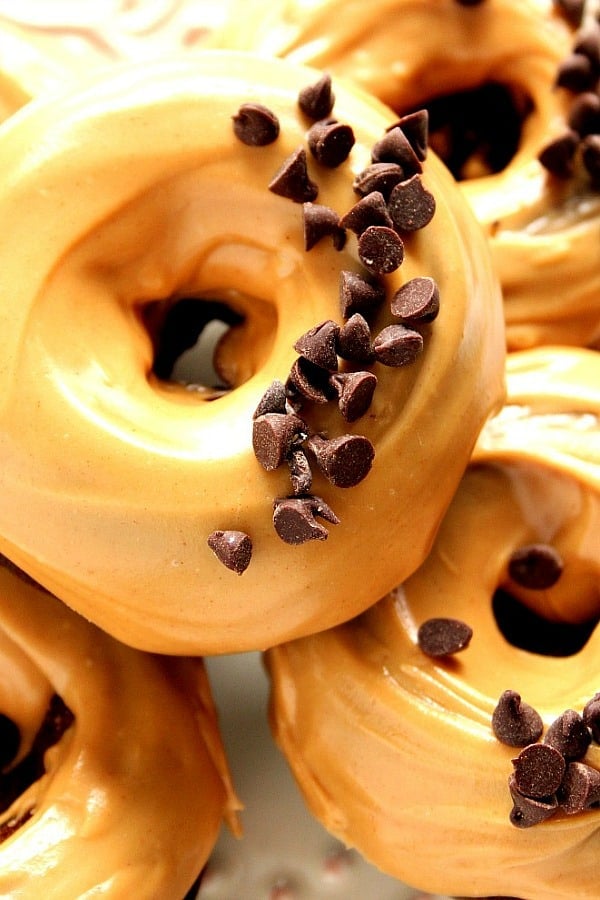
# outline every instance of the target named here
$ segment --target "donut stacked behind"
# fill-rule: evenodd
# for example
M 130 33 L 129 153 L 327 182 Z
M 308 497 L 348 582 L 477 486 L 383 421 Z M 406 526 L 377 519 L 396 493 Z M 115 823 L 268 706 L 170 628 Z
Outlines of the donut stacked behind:
M 3 299 L 0 338 L 0 547 L 8 557 L 78 611 L 120 640 L 143 649 L 175 653 L 216 653 L 259 648 L 336 624 L 364 609 L 422 563 L 485 420 L 503 399 L 503 336 L 500 298 L 483 237 L 452 179 L 423 143 L 423 118 L 416 115 L 398 124 L 392 112 L 351 86 L 329 82 L 321 73 L 283 61 L 215 51 L 190 61 L 121 69 L 19 112 L 4 128 L 0 145 L 0 217 L 11 224 L 0 249 L 0 289 Z M 176 384 L 171 373 L 177 357 L 211 319 L 221 318 L 227 329 L 214 354 L 219 384 Z
M 384 871 L 424 890 L 466 897 L 498 895 L 537 900 L 596 897 L 600 818 L 600 771 L 598 681 L 600 586 L 600 357 L 594 351 L 549 349 L 515 354 L 508 359 L 508 403 L 500 416 L 487 427 L 425 563 L 411 578 L 350 624 L 270 650 L 265 659 L 272 679 L 271 715 L 274 732 L 313 813 L 340 839 L 359 850 Z
M 210 854 L 224 816 L 232 822 L 235 806 L 205 672 L 201 660 L 159 658 L 127 648 L 89 624 L 4 561 L 0 565 L 0 730 L 2 737 L 0 784 L 0 895 L 10 897 L 67 900 L 100 894 L 111 898 L 183 898 Z
M 598 96 L 595 88 L 600 70 L 600 29 L 591 12 L 582 24 L 582 5 L 540 0 L 481 0 L 477 3 L 462 3 L 457 0 L 382 0 L 369 4 L 354 0 L 287 0 L 253 4 L 251 16 L 243 12 L 240 0 L 217 39 L 224 45 L 284 56 L 354 80 L 400 113 L 424 106 L 429 108 L 432 141 L 457 178 L 476 215 L 486 231 L 503 288 L 509 350 L 544 344 L 597 345 L 600 341 L 600 209 L 598 193 Z

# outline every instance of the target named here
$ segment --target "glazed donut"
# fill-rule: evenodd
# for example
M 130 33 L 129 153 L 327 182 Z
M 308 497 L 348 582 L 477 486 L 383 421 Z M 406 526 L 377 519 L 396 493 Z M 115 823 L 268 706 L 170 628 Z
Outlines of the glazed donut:
M 208 682 L 202 660 L 159 658 L 125 647 L 86 622 L 2 559 L 0 567 L 0 622 L 2 769 L 0 773 L 0 895 L 7 897 L 77 900 L 85 896 L 159 898 L 183 898 L 210 854 L 225 815 L 236 829 L 235 800 L 220 739 Z
M 272 681 L 271 718 L 274 733 L 314 815 L 333 833 L 385 871 L 423 890 L 463 897 L 499 895 L 535 900 L 596 897 L 600 817 L 600 771 L 598 677 L 600 586 L 600 357 L 589 349 L 555 348 L 517 353 L 508 360 L 508 404 L 497 421 L 484 429 L 483 446 L 464 476 L 426 562 L 412 577 L 351 623 L 271 650 L 265 657 Z M 553 772 L 554 782 L 539 779 L 540 762 Z
M 354 616 L 421 563 L 487 416 L 501 406 L 504 391 L 502 305 L 483 237 L 459 192 L 433 153 L 422 162 L 392 114 L 353 88 L 334 84 L 336 126 L 313 120 L 332 86 L 319 72 L 283 62 L 214 50 L 189 61 L 120 68 L 50 102 L 31 105 L 11 119 L 0 141 L 0 217 L 12 225 L 0 250 L 2 306 L 0 390 L 0 547 L 7 557 L 84 616 L 126 643 L 153 652 L 200 654 L 259 649 Z M 170 374 L 178 353 L 218 316 L 228 327 L 214 351 L 216 371 L 226 385 L 174 383 Z M 387 159 L 396 140 L 418 170 L 408 178 L 397 163 L 381 162 L 386 173 L 403 173 L 388 197 L 367 187 L 373 155 Z M 391 536 L 405 545 L 402 554 L 390 555 Z
M 538 159 L 548 145 L 567 131 L 572 91 L 560 86 L 559 71 L 582 35 L 563 13 L 567 5 L 545 0 L 481 0 L 477 3 L 462 3 L 457 0 L 382 0 L 373 4 L 354 0 L 266 0 L 253 4 L 251 16 L 238 0 L 217 39 L 224 45 L 284 56 L 354 80 L 401 114 L 424 105 L 430 109 L 431 144 L 451 168 L 490 240 L 494 260 L 503 286 L 508 348 L 516 350 L 542 344 L 594 345 L 600 341 L 600 219 L 596 177 L 593 184 L 581 165 L 562 164 L 573 177 L 555 177 Z M 598 64 L 596 39 L 592 55 Z

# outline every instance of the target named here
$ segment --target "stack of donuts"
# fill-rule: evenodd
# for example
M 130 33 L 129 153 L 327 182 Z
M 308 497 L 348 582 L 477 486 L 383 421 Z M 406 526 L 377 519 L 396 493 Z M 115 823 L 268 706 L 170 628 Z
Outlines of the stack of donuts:
M 591 4 L 555 0 L 379 0 L 295 0 L 239 5 L 234 2 L 222 29 L 188 49 L 115 64 L 36 56 L 41 75 L 35 86 L 21 67 L 0 130 L 0 471 L 0 730 L 0 893 L 7 897 L 180 899 L 192 891 L 224 822 L 239 835 L 238 809 L 204 663 L 206 656 L 261 651 L 271 683 L 270 724 L 310 810 L 331 833 L 390 875 L 422 890 L 464 897 L 508 895 L 526 900 L 596 897 L 600 814 L 600 693 L 595 626 L 600 606 L 600 105 L 600 21 Z

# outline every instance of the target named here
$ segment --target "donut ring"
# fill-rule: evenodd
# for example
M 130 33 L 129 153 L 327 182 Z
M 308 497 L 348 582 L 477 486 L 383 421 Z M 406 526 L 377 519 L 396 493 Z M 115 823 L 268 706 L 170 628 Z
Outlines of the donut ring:
M 285 0 L 253 4 L 251 17 L 234 4 L 228 22 L 217 38 L 223 45 L 279 55 L 352 79 L 400 113 L 429 104 L 432 132 L 442 112 L 438 148 L 461 182 L 461 187 L 490 240 L 494 260 L 503 288 L 509 350 L 516 350 L 542 344 L 594 345 L 600 341 L 600 221 L 598 196 L 585 176 L 569 179 L 551 177 L 539 160 L 540 151 L 565 131 L 572 93 L 555 87 L 559 65 L 569 56 L 577 34 L 549 0 L 489 0 L 469 5 L 453 0 L 384 0 L 369 4 L 355 0 Z M 474 119 L 475 130 L 485 120 L 491 133 L 463 159 L 450 130 L 457 124 L 465 131 Z M 510 128 L 515 130 L 513 146 L 505 152 L 500 145 Z M 480 106 L 450 106 L 462 97 Z
M 412 182 L 438 203 L 431 224 L 405 236 L 403 266 L 371 283 L 352 233 L 340 250 L 328 236 L 306 252 L 303 235 L 305 206 L 267 189 L 277 172 L 304 147 L 309 122 L 298 106 L 299 91 L 321 79 L 321 73 L 281 61 L 216 51 L 185 62 L 118 70 L 52 102 L 31 105 L 7 126 L 0 143 L 0 167 L 5 174 L 0 216 L 13 224 L 0 252 L 0 288 L 4 297 L 0 381 L 0 547 L 7 557 L 83 615 L 124 642 L 154 652 L 201 654 L 262 648 L 353 616 L 422 561 L 484 421 L 504 397 L 502 305 L 483 239 L 455 186 L 432 154 Z M 368 411 L 353 424 L 345 424 L 336 403 L 306 402 L 299 412 L 274 417 L 291 431 L 291 449 L 270 441 L 268 412 L 257 426 L 253 418 L 278 379 L 295 405 L 316 370 L 324 375 L 329 398 L 329 373 L 293 347 L 321 322 L 324 347 L 339 327 L 341 273 L 388 294 L 419 277 L 439 288 L 440 310 L 436 321 L 402 331 L 401 338 L 423 340 L 424 351 L 408 365 L 372 364 L 369 336 L 367 373 L 376 372 L 377 388 Z M 244 321 L 222 338 L 216 355 L 233 388 L 223 395 L 165 381 L 152 371 L 163 321 L 182 299 L 222 303 L 231 321 Z M 396 120 L 377 102 L 339 84 L 334 110 L 341 123 L 352 122 L 355 142 L 347 159 L 334 168 L 308 160 L 309 177 L 320 185 L 318 205 L 341 214 L 358 204 L 352 181 L 370 162 L 372 146 Z M 279 119 L 280 135 L 267 146 L 247 146 L 234 133 L 233 118 L 250 99 L 269 106 Z M 307 495 L 300 461 L 292 493 L 288 467 L 298 431 L 310 430 L 313 486 Z M 384 306 L 369 315 L 374 345 L 393 319 Z M 286 525 L 297 516 L 311 539 L 292 547 L 297 532 L 280 537 L 282 507 Z M 390 566 L 388 547 L 391 533 L 407 546 Z M 369 476 L 348 491 L 338 487 L 368 473 L 373 447 L 376 456 Z M 397 249 L 398 233 L 383 225 L 380 232 Z M 368 563 L 373 579 L 358 577 Z
M 508 781 L 524 746 L 508 746 L 496 738 L 491 721 L 505 691 L 514 692 L 542 718 L 545 740 L 551 725 L 570 709 L 578 722 L 597 689 L 600 630 L 591 631 L 600 610 L 600 391 L 600 358 L 590 350 L 526 351 L 508 358 L 507 427 L 485 429 L 485 462 L 474 462 L 467 470 L 426 562 L 412 577 L 352 623 L 270 650 L 266 658 L 272 681 L 271 718 L 274 732 L 312 811 L 327 828 L 386 872 L 423 890 L 463 897 L 517 896 L 525 900 L 592 899 L 597 893 L 597 855 L 599 834 L 600 749 L 597 735 L 573 772 L 593 782 L 595 795 L 577 805 L 564 779 L 556 794 L 542 803 L 525 798 L 513 813 Z M 565 568 L 551 587 L 548 575 L 534 587 L 510 567 L 520 549 L 540 544 L 558 554 Z M 516 604 L 521 611 L 526 603 L 538 615 L 511 619 L 503 614 Z M 457 655 L 429 656 L 434 649 L 451 652 L 469 641 L 463 625 L 472 627 L 472 641 Z M 541 740 L 528 727 L 524 743 L 540 753 Z M 452 628 L 438 629 L 438 618 L 457 620 Z M 561 624 L 541 626 L 544 618 Z
M 123 646 L 82 619 L 4 561 L 0 567 L 0 650 L 2 670 L 1 715 L 19 728 L 21 741 L 13 760 L 3 758 L 0 779 L 0 895 L 13 897 L 69 900 L 99 893 L 106 897 L 183 898 L 209 856 L 225 815 L 235 827 L 235 799 L 230 783 L 206 675 L 201 660 L 158 658 Z M 45 715 L 56 735 L 39 749 L 40 725 Z

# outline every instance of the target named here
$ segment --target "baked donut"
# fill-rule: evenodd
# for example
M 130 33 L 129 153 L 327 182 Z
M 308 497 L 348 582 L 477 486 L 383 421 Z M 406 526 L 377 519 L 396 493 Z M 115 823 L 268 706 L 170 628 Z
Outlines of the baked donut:
M 50 102 L 31 105 L 6 125 L 0 144 L 0 218 L 12 225 L 0 249 L 0 288 L 3 298 L 0 337 L 0 548 L 7 557 L 80 613 L 125 643 L 154 652 L 201 654 L 258 649 L 345 620 L 366 607 L 422 562 L 486 418 L 501 405 L 504 392 L 502 305 L 484 239 L 444 166 L 413 137 L 417 152 L 389 110 L 351 87 L 333 84 L 335 122 L 324 127 L 320 106 L 333 92 L 321 73 L 285 61 L 217 51 L 186 61 L 118 69 Z M 181 353 L 217 319 L 227 326 L 213 353 L 219 382 L 175 384 L 172 373 Z M 368 188 L 374 153 L 400 182 Z M 402 151 L 412 160 L 413 176 L 387 158 Z M 403 544 L 403 554 L 389 554 L 392 541 Z
M 0 565 L 0 631 L 2 768 L 0 774 L 0 894 L 5 897 L 75 900 L 85 896 L 159 898 L 183 898 L 211 852 L 224 816 L 236 828 L 234 799 L 206 674 L 201 659 L 155 657 L 123 646 L 82 619 L 4 560 Z
M 596 897 L 600 815 L 600 769 L 598 681 L 599 630 L 594 628 L 600 607 L 600 355 L 577 347 L 516 353 L 508 359 L 508 403 L 498 419 L 486 427 L 474 461 L 467 470 L 426 562 L 412 577 L 351 623 L 272 649 L 265 657 L 272 681 L 271 718 L 273 730 L 311 810 L 331 832 L 387 872 L 423 890 L 463 897 L 499 895 L 535 900 Z M 540 779 L 540 765 L 553 773 L 554 783 Z
M 549 0 L 481 0 L 477 3 L 462 3 L 457 0 L 381 0 L 372 4 L 354 0 L 265 0 L 252 4 L 252 13 L 238 0 L 217 39 L 224 45 L 284 56 L 352 79 L 402 114 L 425 105 L 429 109 L 431 144 L 451 168 L 490 240 L 494 260 L 503 286 L 508 347 L 513 351 L 541 344 L 597 345 L 600 340 L 600 222 L 597 178 L 561 159 L 571 178 L 550 174 L 539 158 L 549 145 L 568 132 L 572 141 L 570 105 L 574 93 L 562 86 L 562 64 L 572 57 L 572 48 L 585 46 L 579 24 L 584 3 L 563 4 Z M 599 62 L 596 40 L 591 42 L 593 67 Z M 585 35 L 596 32 L 598 24 L 585 22 Z M 567 6 L 575 12 L 570 22 L 564 13 Z M 576 59 L 589 63 L 581 49 Z

